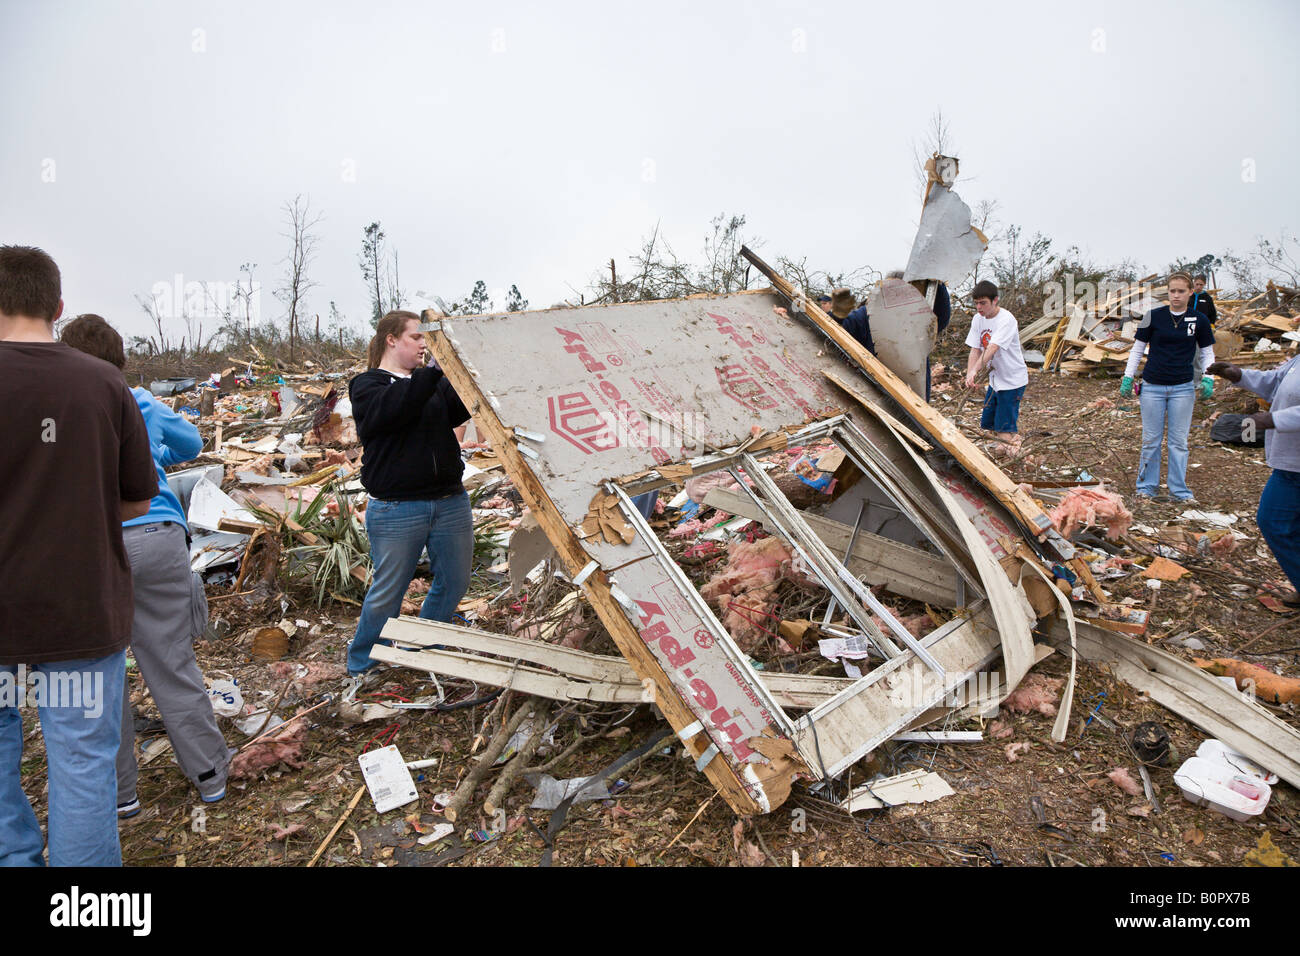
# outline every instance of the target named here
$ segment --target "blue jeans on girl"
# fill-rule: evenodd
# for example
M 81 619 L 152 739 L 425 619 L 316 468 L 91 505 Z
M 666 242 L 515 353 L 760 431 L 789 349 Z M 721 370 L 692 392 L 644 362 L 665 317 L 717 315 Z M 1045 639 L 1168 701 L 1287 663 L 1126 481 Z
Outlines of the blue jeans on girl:
M 1137 493 L 1154 497 L 1158 491 L 1162 456 L 1162 445 L 1165 441 L 1166 430 L 1169 456 L 1167 483 L 1170 493 L 1177 499 L 1185 499 L 1194 497 L 1185 482 L 1188 460 L 1188 437 L 1195 398 L 1195 385 L 1190 382 L 1182 385 L 1166 386 L 1143 383 L 1140 399 L 1143 430 L 1142 446 L 1136 487 Z
M 365 512 L 373 567 L 373 581 L 365 597 L 357 631 L 349 646 L 347 661 L 348 674 L 356 676 L 373 666 L 369 653 L 388 619 L 398 615 L 404 597 L 412 581 L 422 551 L 427 547 L 433 580 L 419 613 L 420 618 L 448 622 L 467 589 L 470 581 L 473 556 L 473 519 L 468 492 L 443 498 L 403 501 L 372 499 Z

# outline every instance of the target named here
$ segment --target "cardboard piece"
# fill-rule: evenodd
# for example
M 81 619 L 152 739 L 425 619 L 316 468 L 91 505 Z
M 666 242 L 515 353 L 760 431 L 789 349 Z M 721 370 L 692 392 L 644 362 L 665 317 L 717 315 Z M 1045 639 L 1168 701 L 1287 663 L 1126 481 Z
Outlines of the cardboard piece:
M 941 777 L 933 772 L 917 769 L 906 773 L 865 784 L 857 788 L 839 804 L 840 808 L 850 813 L 868 809 L 876 809 L 903 804 L 920 804 L 934 801 L 954 794 L 952 787 Z
M 546 534 L 531 511 L 525 511 L 520 523 L 511 536 L 509 546 L 509 573 L 512 590 L 517 594 L 522 591 L 526 583 L 528 574 L 541 562 L 554 555 L 554 548 Z
M 1185 575 L 1190 573 L 1186 568 L 1162 556 L 1155 558 L 1147 569 L 1141 574 L 1145 578 L 1171 582 L 1177 581 Z

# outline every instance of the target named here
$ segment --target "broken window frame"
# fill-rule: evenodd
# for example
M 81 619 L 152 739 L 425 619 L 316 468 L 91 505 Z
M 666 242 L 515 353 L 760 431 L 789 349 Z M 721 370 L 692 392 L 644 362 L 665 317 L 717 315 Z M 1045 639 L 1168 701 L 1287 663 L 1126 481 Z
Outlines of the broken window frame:
M 805 729 L 813 736 L 814 748 L 807 765 L 818 779 L 835 778 L 866 753 L 913 723 L 918 717 L 939 704 L 1001 654 L 996 642 L 975 667 L 955 675 L 947 673 L 929 649 L 971 622 L 988 608 L 976 576 L 954 559 L 940 532 L 901 493 L 879 462 L 887 461 L 866 434 L 846 415 L 837 415 L 788 434 L 790 444 L 827 438 L 902 511 L 951 564 L 959 582 L 973 586 L 978 599 L 965 608 L 957 606 L 958 616 L 918 641 L 908 633 L 899 649 L 868 619 L 868 608 L 889 622 L 894 616 L 812 529 L 758 462 L 743 443 L 735 448 L 689 460 L 695 475 L 728 469 L 779 534 L 805 560 L 884 657 L 884 663 L 857 679 L 853 684 L 800 718 L 792 718 L 764 688 L 760 694 L 784 733 L 797 739 Z M 816 743 L 817 721 L 914 660 L 919 661 L 935 675 L 939 685 L 921 693 L 905 715 L 885 724 L 851 753 L 825 766 Z M 756 691 L 763 688 L 759 677 L 714 612 L 656 536 L 630 498 L 634 495 L 678 484 L 653 470 L 640 476 L 604 482 L 607 490 L 617 495 L 622 513 L 707 626 L 732 663 L 749 678 Z M 739 467 L 752 477 L 762 494 L 758 494 L 735 470 Z M 623 607 L 634 621 L 635 608 Z

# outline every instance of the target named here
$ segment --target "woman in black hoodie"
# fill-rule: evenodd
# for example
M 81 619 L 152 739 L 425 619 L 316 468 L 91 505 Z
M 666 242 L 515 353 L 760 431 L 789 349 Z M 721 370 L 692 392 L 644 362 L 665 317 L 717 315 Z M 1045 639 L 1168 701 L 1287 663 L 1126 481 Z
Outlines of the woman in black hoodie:
M 473 522 L 469 499 L 461 480 L 463 465 L 454 429 L 468 420 L 470 415 L 440 368 L 424 366 L 424 336 L 419 330 L 420 319 L 414 312 L 394 311 L 381 318 L 369 347 L 369 370 L 353 379 L 349 387 L 353 413 L 364 451 L 361 479 L 371 499 L 365 511 L 374 575 L 347 656 L 348 674 L 356 676 L 373 666 L 369 653 L 387 620 L 397 615 L 423 550 L 427 547 L 433 579 L 418 616 L 448 622 L 468 587 L 472 568 Z

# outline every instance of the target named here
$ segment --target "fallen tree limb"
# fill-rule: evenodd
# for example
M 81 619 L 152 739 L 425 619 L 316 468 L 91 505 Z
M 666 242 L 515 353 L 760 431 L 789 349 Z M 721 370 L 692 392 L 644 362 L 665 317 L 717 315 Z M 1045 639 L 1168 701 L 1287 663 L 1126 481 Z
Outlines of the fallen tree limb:
M 477 764 L 471 768 L 462 781 L 444 811 L 445 819 L 454 824 L 465 808 L 475 790 L 493 766 L 520 723 L 535 710 L 535 705 L 531 700 L 520 705 L 508 721 L 504 721 L 479 758 Z
M 514 784 L 533 758 L 545 735 L 550 716 L 550 704 L 542 704 L 534 709 L 533 726 L 532 734 L 511 760 L 503 768 L 483 805 L 487 815 L 491 816 L 495 814 Z

